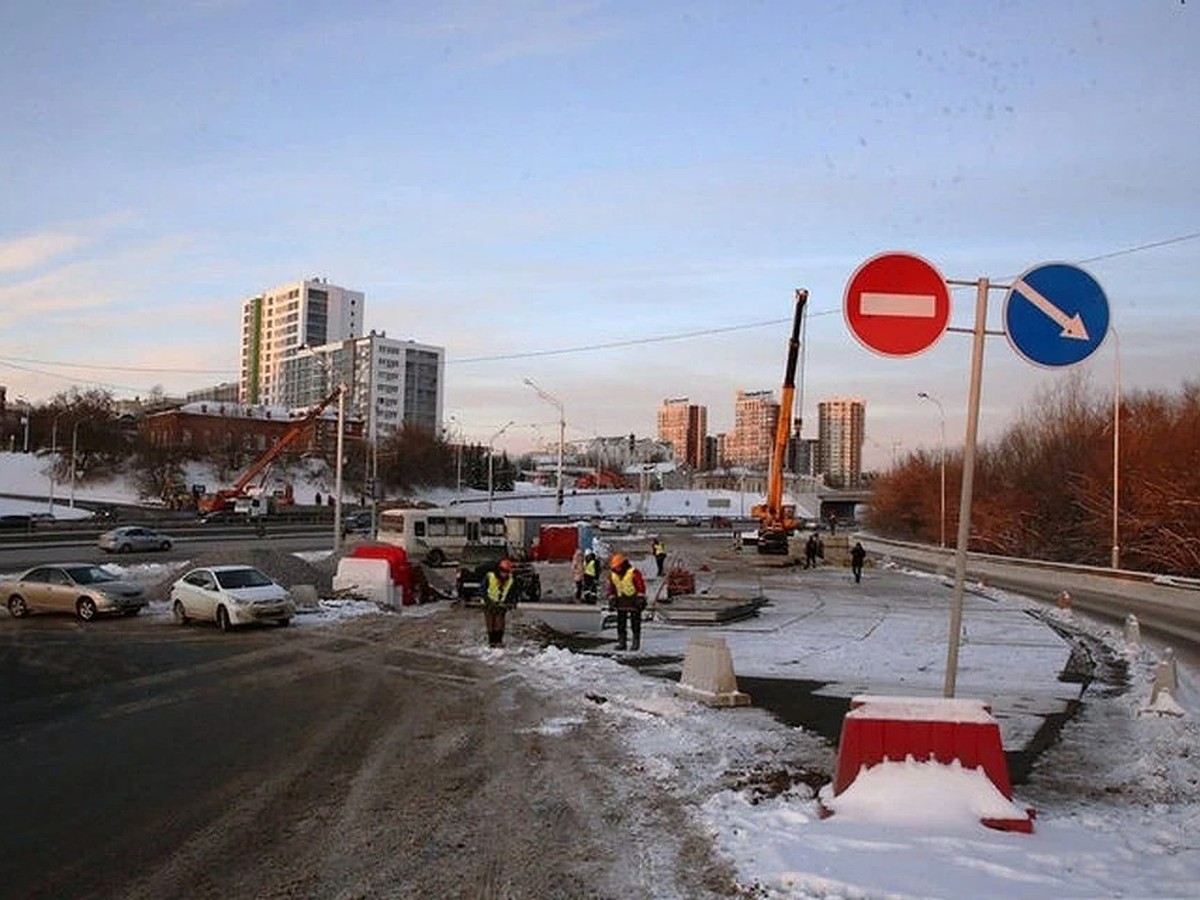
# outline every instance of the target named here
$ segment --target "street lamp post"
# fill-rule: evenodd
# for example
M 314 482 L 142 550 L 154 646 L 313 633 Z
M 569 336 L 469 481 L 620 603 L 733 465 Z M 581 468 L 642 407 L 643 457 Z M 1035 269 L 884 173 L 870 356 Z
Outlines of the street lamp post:
M 488 444 L 488 508 L 489 514 L 492 510 L 494 487 L 493 465 L 494 449 L 494 442 L 514 423 L 511 419 L 491 437 Z
M 940 547 L 944 548 L 946 544 L 946 457 L 945 434 L 945 418 L 944 407 L 940 401 L 926 392 L 918 392 L 917 397 L 934 403 L 939 411 L 940 447 Z
M 525 378 L 524 383 L 529 386 L 537 393 L 539 397 L 555 406 L 559 415 L 559 434 L 557 458 L 557 479 L 556 512 L 561 514 L 564 500 L 563 477 L 563 466 L 565 431 L 565 418 L 563 405 L 560 400 L 539 387 L 529 378 Z
M 340 551 L 342 540 L 342 503 L 345 413 L 345 400 L 346 386 L 344 381 L 339 378 L 338 389 L 338 403 L 336 449 L 335 480 L 334 533 L 334 540 L 333 549 L 335 554 Z
M 461 422 L 454 415 L 450 415 L 449 420 L 454 423 L 455 427 L 451 435 L 455 439 L 456 449 L 456 497 L 461 497 L 462 485 L 462 452 L 463 434 Z
M 1110 324 L 1110 331 L 1114 340 L 1114 401 L 1113 424 L 1112 517 L 1111 568 L 1120 569 L 1119 520 L 1120 426 L 1121 387 L 1120 382 L 1120 346 L 1118 331 Z
M 75 509 L 75 488 L 77 473 L 77 439 L 79 426 L 83 420 L 77 420 L 73 423 L 70 459 L 70 472 L 69 509 Z
M 55 492 L 56 482 L 57 448 L 57 425 L 61 413 L 54 415 L 52 423 L 52 437 L 49 499 L 48 511 L 52 516 L 54 513 Z

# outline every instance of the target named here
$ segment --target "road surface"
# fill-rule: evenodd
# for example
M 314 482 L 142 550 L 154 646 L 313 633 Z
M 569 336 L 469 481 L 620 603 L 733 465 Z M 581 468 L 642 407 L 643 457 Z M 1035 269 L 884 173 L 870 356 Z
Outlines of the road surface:
M 508 660 L 462 655 L 458 648 L 480 643 L 483 627 L 475 610 L 451 609 L 426 617 L 372 616 L 331 626 L 250 629 L 226 635 L 204 626 L 177 627 L 161 615 L 83 624 L 67 617 L 0 618 L 0 748 L 5 764 L 0 796 L 5 825 L 0 863 L 0 896 L 15 898 L 118 897 L 142 900 L 169 898 L 534 897 L 541 898 L 734 897 L 732 872 L 712 857 L 712 844 L 674 799 L 655 790 L 611 734 L 592 727 L 547 736 L 538 729 L 561 700 L 531 694 Z

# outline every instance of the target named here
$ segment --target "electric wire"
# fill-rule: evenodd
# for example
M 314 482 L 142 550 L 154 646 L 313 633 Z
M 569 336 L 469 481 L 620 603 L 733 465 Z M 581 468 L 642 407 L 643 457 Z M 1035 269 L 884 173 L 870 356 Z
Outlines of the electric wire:
M 497 354 L 445 359 L 446 365 L 463 365 L 579 354 L 694 339 L 789 324 L 790 318 L 784 317 L 741 324 L 647 336 L 590 344 L 512 352 Z M 0 365 L 49 377 L 65 380 L 65 376 L 35 369 L 20 364 L 79 369 L 87 371 L 115 371 L 141 373 L 235 375 L 231 369 L 194 369 L 159 367 L 115 366 L 110 365 L 67 363 L 18 357 L 0 357 Z M 1077 260 L 1077 264 L 1087 264 L 1121 257 L 1200 239 L 1200 230 L 1103 253 Z M 841 313 L 840 308 L 806 311 L 806 316 L 820 317 Z M 139 390 L 122 386 L 109 385 L 96 381 L 90 383 L 121 390 Z

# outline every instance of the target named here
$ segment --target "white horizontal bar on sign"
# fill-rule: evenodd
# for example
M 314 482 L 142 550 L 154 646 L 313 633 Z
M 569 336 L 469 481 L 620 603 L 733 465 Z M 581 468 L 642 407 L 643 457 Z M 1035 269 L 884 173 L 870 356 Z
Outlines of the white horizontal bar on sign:
M 869 292 L 862 292 L 860 302 L 860 313 L 866 315 L 923 318 L 933 318 L 936 314 L 936 295 Z

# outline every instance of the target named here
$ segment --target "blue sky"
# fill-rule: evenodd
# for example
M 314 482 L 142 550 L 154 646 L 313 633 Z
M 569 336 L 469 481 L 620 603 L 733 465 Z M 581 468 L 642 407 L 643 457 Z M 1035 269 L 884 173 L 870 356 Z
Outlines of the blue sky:
M 1200 376 L 1194 345 L 1200 324 L 1193 283 L 1200 256 L 1200 50 L 1199 5 L 1176 2 L 778 3 L 499 2 L 298 4 L 268 0 L 180 0 L 174 3 L 98 2 L 6 3 L 0 13 L 0 151 L 5 197 L 0 209 L 0 380 L 13 396 L 43 399 L 73 383 L 105 385 L 124 398 L 160 385 L 173 393 L 236 377 L 241 299 L 274 285 L 315 274 L 366 293 L 366 327 L 447 348 L 446 407 L 469 439 L 484 441 L 511 419 L 500 445 L 520 450 L 557 440 L 557 412 L 523 382 L 528 377 L 564 403 L 568 440 L 600 434 L 653 434 L 659 401 L 683 395 L 709 407 L 710 431 L 731 427 L 735 391 L 779 388 L 795 287 L 810 290 L 802 397 L 813 436 L 817 400 L 850 394 L 867 400 L 868 464 L 938 441 L 938 411 L 915 396 L 925 390 L 943 401 L 950 444 L 963 440 L 971 340 L 952 332 L 923 354 L 898 360 L 874 355 L 853 339 L 842 314 L 844 287 L 859 263 L 886 249 L 918 252 L 950 279 L 1011 279 L 1040 261 L 1081 261 L 1104 288 L 1120 338 L 1122 387 L 1174 389 Z M 981 434 L 994 436 L 1068 370 L 1033 367 L 994 335 L 985 349 Z M 1111 339 L 1081 366 L 1098 390 L 1110 391 L 1116 366 Z M 954 290 L 950 327 L 971 326 L 972 290 Z M 1000 330 L 1004 292 L 990 295 L 989 328 Z

